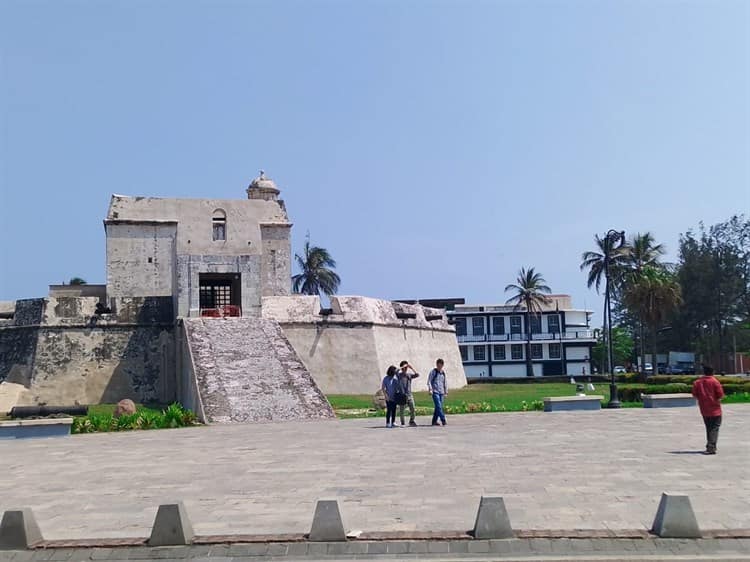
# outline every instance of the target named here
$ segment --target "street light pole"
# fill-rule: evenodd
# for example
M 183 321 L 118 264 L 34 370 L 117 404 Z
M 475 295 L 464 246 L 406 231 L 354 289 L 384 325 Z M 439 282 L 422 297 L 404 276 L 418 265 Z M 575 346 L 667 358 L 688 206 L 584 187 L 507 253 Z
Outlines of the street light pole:
M 611 229 L 605 234 L 605 254 L 604 259 L 606 283 L 605 284 L 605 306 L 607 337 L 607 351 L 608 365 L 610 372 L 610 400 L 607 407 L 609 408 L 616 409 L 621 407 L 618 394 L 613 364 L 612 335 L 611 308 L 610 292 L 611 290 L 610 274 L 609 269 L 611 253 L 615 242 L 619 240 L 622 245 L 625 241 L 625 232 Z

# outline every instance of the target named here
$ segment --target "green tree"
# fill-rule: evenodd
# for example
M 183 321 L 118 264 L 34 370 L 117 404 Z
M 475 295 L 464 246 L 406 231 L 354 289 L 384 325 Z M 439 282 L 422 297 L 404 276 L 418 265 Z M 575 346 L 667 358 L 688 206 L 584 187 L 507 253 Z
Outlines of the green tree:
M 746 350 L 745 343 L 750 338 L 745 327 L 750 320 L 750 221 L 743 215 L 737 215 L 724 222 L 707 228 L 701 223 L 697 232 L 690 230 L 680 238 L 680 258 L 677 275 L 682 289 L 684 304 L 673 320 L 674 332 L 670 335 L 678 344 L 710 356 L 717 354 L 719 359 L 718 369 L 723 372 L 728 366 L 725 352 L 736 340 L 739 344 L 738 351 Z
M 605 278 L 604 324 L 604 334 L 612 323 L 609 313 L 611 296 L 621 284 L 622 274 L 625 267 L 627 252 L 624 234 L 610 231 L 602 238 L 595 234 L 595 242 L 597 247 L 596 251 L 587 251 L 582 254 L 581 270 L 588 270 L 587 284 L 589 288 L 594 287 L 599 294 L 602 278 Z M 614 366 L 608 365 L 610 370 Z
M 612 332 L 613 352 L 613 360 L 616 365 L 624 365 L 630 362 L 633 354 L 634 344 L 633 339 L 627 329 L 621 326 L 613 326 Z M 606 341 L 604 337 L 603 331 L 597 330 L 597 343 L 593 347 L 591 360 L 598 368 L 602 373 L 606 362 L 601 359 L 607 356 Z
M 652 362 L 655 373 L 657 368 L 657 336 L 659 329 L 682 302 L 680 286 L 675 275 L 656 265 L 645 265 L 638 275 L 633 277 L 625 288 L 623 300 L 626 305 L 637 312 L 639 318 L 650 327 L 652 340 Z M 641 353 L 646 348 L 641 340 Z
M 85 279 L 78 277 L 74 277 L 69 280 L 69 285 L 84 285 L 88 283 Z
M 532 315 L 538 315 L 551 300 L 547 296 L 551 291 L 542 275 L 535 272 L 534 267 L 527 269 L 521 267 L 515 284 L 510 284 L 505 287 L 505 292 L 511 291 L 515 292 L 505 303 L 513 304 L 518 308 L 523 307 L 525 311 L 526 351 L 526 372 L 529 377 L 534 377 L 531 353 L 531 336 L 530 320 Z
M 322 293 L 328 296 L 335 294 L 340 284 L 340 277 L 334 270 L 336 263 L 327 250 L 323 248 L 311 245 L 309 235 L 307 235 L 302 255 L 295 254 L 295 260 L 301 272 L 292 277 L 293 289 L 294 293 L 310 295 L 318 295 Z
M 646 268 L 662 269 L 664 265 L 659 261 L 665 252 L 663 244 L 656 244 L 653 236 L 650 232 L 642 233 L 636 233 L 624 246 L 623 266 L 619 289 L 621 295 L 626 294 L 629 289 L 638 284 Z M 645 378 L 645 341 L 644 326 L 647 322 L 642 308 L 638 307 L 631 310 L 637 319 L 637 327 L 639 336 L 640 354 L 641 359 L 640 372 Z M 655 340 L 656 334 L 652 334 L 652 338 Z M 627 302 L 623 299 L 626 306 Z

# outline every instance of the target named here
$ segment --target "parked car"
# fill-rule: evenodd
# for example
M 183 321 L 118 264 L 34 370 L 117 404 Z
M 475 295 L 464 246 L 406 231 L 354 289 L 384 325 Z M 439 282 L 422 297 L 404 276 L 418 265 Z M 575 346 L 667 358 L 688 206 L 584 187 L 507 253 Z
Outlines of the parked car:
M 624 366 L 615 366 L 614 369 L 614 373 L 617 374 L 623 374 L 627 372 Z
M 646 374 L 653 374 L 653 367 L 651 363 L 645 363 L 644 368 Z

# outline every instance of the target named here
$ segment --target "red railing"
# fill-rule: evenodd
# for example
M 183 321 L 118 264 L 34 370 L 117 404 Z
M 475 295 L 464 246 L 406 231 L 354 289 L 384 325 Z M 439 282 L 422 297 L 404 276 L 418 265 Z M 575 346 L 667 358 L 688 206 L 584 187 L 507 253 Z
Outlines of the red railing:
M 213 308 L 203 308 L 200 312 L 200 316 L 206 318 L 241 317 L 241 307 L 236 305 L 227 305 Z

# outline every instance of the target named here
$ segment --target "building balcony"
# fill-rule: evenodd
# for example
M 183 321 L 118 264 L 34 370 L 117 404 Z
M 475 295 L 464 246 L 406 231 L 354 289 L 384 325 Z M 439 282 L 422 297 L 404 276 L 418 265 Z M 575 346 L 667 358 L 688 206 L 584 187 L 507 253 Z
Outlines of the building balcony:
M 457 338 L 459 343 L 474 342 L 482 342 L 487 341 L 487 335 L 458 335 Z
M 545 341 L 552 342 L 558 341 L 583 340 L 595 340 L 595 338 L 593 330 L 579 330 L 575 331 L 567 331 L 563 333 L 537 333 L 531 334 L 531 340 L 535 342 Z M 471 335 L 457 335 L 458 343 L 491 342 L 502 342 L 506 341 L 522 343 L 527 341 L 527 334 L 519 333 L 511 334 L 493 334 Z

